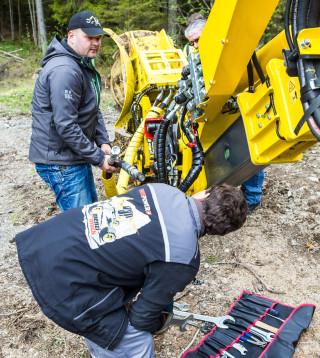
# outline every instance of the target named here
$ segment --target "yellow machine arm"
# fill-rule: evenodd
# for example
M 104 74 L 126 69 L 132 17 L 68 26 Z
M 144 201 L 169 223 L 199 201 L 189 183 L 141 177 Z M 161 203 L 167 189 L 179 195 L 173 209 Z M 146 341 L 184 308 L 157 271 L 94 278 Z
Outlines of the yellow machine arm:
M 112 89 L 116 99 L 123 109 L 115 127 L 125 126 L 133 135 L 124 159 L 144 173 L 148 181 L 157 181 L 179 187 L 183 191 L 192 194 L 216 183 L 226 182 L 235 185 L 239 185 L 269 164 L 293 162 L 302 159 L 302 153 L 320 140 L 320 82 L 318 78 L 320 71 L 320 30 L 319 26 L 320 8 L 317 0 L 287 0 L 285 30 L 256 53 L 259 41 L 277 5 L 278 0 L 216 0 L 211 11 L 199 42 L 199 51 L 189 53 L 187 61 L 180 49 L 175 49 L 171 40 L 162 29 L 161 33 L 144 31 L 129 32 L 118 37 L 110 30 L 106 30 L 119 46 L 119 52 L 111 73 Z M 117 186 L 119 193 L 126 192 L 129 176 L 121 171 Z

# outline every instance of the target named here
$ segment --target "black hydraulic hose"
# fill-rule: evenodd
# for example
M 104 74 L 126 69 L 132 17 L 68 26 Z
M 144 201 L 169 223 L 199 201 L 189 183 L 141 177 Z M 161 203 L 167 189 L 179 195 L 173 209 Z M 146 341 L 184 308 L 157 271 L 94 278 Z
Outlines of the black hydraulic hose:
M 255 68 L 257 72 L 259 77 L 262 84 L 264 83 L 266 79 L 263 72 L 257 57 L 256 52 L 254 52 L 252 56 L 252 61 Z
M 287 0 L 285 12 L 285 33 L 287 41 L 289 45 L 290 50 L 292 51 L 294 50 L 294 46 L 292 40 L 290 32 L 290 26 L 289 28 L 290 22 L 290 11 L 292 3 L 292 0 Z
M 167 183 L 166 157 L 166 140 L 168 129 L 170 125 L 171 121 L 167 119 L 166 114 L 160 124 L 158 131 L 156 147 L 157 148 L 156 152 L 157 156 L 158 178 L 159 183 Z
M 297 42 L 297 38 L 299 31 L 309 27 L 319 21 L 319 5 L 312 5 L 310 0 L 295 0 L 294 4 L 292 20 L 293 36 L 297 50 L 299 45 Z M 314 91 L 311 87 L 311 82 L 315 77 L 316 69 L 313 60 L 299 58 L 297 65 L 301 90 L 301 100 L 305 113 L 308 109 L 318 97 L 320 91 Z M 308 127 L 317 140 L 320 141 L 320 110 L 318 107 L 307 120 Z M 313 12 L 314 9 L 318 9 L 318 12 Z M 319 68 L 319 64 L 316 65 L 317 69 Z
M 320 1 L 318 0 L 311 0 L 309 14 L 308 23 L 308 27 L 311 28 L 315 28 L 320 26 Z
M 119 159 L 115 159 L 113 164 L 112 165 L 116 167 L 120 168 L 124 170 L 130 175 L 131 175 L 135 178 L 141 182 L 143 182 L 145 179 L 145 175 L 138 170 L 137 168 L 123 160 Z
M 191 148 L 193 157 L 192 166 L 183 182 L 180 184 L 179 188 L 182 192 L 186 192 L 198 177 L 201 171 L 204 164 L 204 154 L 202 146 L 199 140 L 198 135 L 196 138 L 196 145 Z
M 247 66 L 248 81 L 249 87 L 249 93 L 254 93 L 254 81 L 253 68 L 251 58 Z
M 150 91 L 157 88 L 157 86 L 156 85 L 152 85 L 141 91 L 141 92 L 131 106 L 131 113 L 133 121 L 134 132 L 136 131 L 139 124 L 138 123 L 138 108 L 140 104 L 140 102 L 143 96 L 147 94 Z

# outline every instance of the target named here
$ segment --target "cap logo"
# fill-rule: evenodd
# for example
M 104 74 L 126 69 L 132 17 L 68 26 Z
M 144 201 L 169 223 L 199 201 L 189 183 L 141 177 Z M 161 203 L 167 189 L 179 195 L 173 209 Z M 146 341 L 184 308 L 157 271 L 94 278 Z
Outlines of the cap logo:
M 86 19 L 86 21 L 89 25 L 90 24 L 97 26 L 101 26 L 99 21 L 96 17 L 92 16 L 91 17 Z

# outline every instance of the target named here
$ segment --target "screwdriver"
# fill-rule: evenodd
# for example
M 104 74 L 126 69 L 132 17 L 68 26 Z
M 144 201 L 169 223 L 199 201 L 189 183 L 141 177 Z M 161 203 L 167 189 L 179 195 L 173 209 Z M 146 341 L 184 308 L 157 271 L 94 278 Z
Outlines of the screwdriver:
M 270 308 L 269 307 L 268 312 L 273 313 L 271 314 L 268 313 L 266 314 L 282 322 L 284 322 L 286 321 L 276 316 L 279 316 L 280 313 L 277 310 Z

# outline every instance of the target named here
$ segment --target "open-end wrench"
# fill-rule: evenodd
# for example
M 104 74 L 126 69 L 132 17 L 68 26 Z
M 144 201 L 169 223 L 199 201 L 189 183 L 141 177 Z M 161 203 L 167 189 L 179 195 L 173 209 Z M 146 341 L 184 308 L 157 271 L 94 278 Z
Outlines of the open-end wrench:
M 248 351 L 246 347 L 245 347 L 240 343 L 235 343 L 231 346 L 234 348 L 239 351 L 241 355 L 246 355 L 247 350 Z
M 236 357 L 226 351 L 222 351 L 221 356 L 221 357 L 236 358 Z
M 189 310 L 190 309 L 185 307 L 187 306 L 191 306 L 187 303 L 180 303 L 182 304 L 175 302 L 173 304 L 174 308 L 175 307 L 179 309 L 179 310 L 184 312 Z
M 193 316 L 193 319 L 202 321 L 206 322 L 210 322 L 215 324 L 218 327 L 226 329 L 229 328 L 228 326 L 223 323 L 226 321 L 236 322 L 235 321 L 233 317 L 229 315 L 217 317 L 206 316 L 204 315 L 200 315 L 192 313 Z M 173 313 L 176 315 L 186 317 L 190 315 L 191 313 L 187 312 L 177 311 L 178 310 L 173 310 Z
M 186 325 L 189 324 L 198 326 L 197 325 L 197 324 L 193 322 L 192 323 L 193 316 L 194 315 L 190 314 L 184 318 L 181 318 L 174 316 L 170 319 L 169 324 L 170 325 L 175 325 L 180 327 L 180 331 L 182 332 L 186 331 Z
M 254 326 L 249 329 L 249 332 L 259 337 L 264 341 L 268 343 L 269 342 L 271 342 L 275 335 L 274 333 L 268 332 Z

